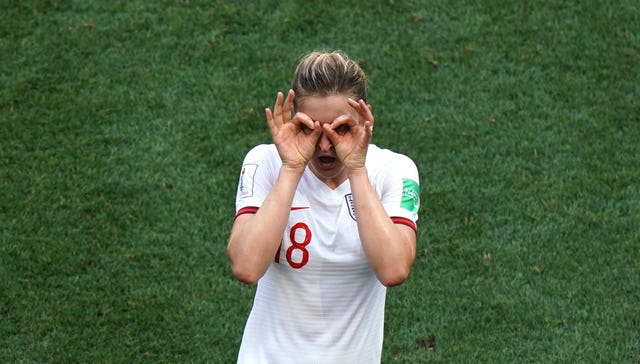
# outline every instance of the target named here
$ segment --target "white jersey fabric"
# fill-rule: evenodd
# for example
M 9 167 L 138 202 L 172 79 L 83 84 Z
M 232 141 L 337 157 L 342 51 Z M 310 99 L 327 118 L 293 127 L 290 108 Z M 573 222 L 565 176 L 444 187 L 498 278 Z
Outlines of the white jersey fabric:
M 312 173 L 307 167 L 298 185 L 281 245 L 272 263 L 257 285 L 253 307 L 246 324 L 237 363 L 297 363 L 379 363 L 381 359 L 386 289 L 377 279 L 367 262 L 359 239 L 349 180 L 332 190 Z M 416 228 L 419 201 L 418 172 L 416 166 L 408 157 L 371 145 L 368 150 L 366 164 L 370 180 L 389 216 L 396 222 Z M 236 214 L 255 213 L 266 197 L 276 180 L 282 163 L 274 145 L 257 145 L 245 157 L 237 191 Z

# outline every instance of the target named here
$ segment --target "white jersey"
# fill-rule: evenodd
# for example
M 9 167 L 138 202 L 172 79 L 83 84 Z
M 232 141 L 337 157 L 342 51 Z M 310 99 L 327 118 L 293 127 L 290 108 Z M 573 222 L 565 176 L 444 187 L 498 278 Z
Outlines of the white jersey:
M 360 243 L 349 179 L 335 189 L 330 189 L 307 168 L 298 184 L 280 248 L 275 255 L 273 262 L 258 283 L 252 310 L 247 321 L 237 363 L 350 363 L 379 363 L 381 358 L 386 290 L 369 266 Z M 419 204 L 418 170 L 409 157 L 370 145 L 367 153 L 366 164 L 370 180 L 390 218 L 395 222 L 405 224 L 415 229 Z M 238 187 L 236 202 L 236 214 L 255 213 L 266 197 L 276 180 L 282 163 L 274 145 L 257 145 L 245 157 Z

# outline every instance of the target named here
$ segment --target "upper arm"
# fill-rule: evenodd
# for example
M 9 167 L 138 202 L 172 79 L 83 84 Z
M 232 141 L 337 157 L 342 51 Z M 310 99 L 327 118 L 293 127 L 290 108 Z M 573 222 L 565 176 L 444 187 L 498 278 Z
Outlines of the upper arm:
M 398 230 L 402 240 L 406 244 L 410 251 L 409 261 L 410 265 L 414 261 L 416 253 L 417 234 L 415 230 L 411 227 L 407 225 L 401 224 L 394 224 Z
M 239 234 L 243 231 L 245 227 L 250 221 L 254 217 L 254 213 L 244 213 L 246 214 L 241 214 L 236 217 L 234 221 L 232 226 L 230 235 L 229 244 L 230 245 L 237 239 Z

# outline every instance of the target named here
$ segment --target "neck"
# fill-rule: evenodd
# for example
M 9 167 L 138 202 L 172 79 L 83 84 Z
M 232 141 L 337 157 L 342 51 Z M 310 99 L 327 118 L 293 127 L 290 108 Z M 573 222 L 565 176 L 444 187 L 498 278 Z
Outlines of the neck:
M 343 165 L 334 175 L 329 175 L 322 173 L 315 168 L 310 162 L 308 165 L 313 174 L 324 183 L 328 186 L 333 189 L 337 188 L 340 184 L 346 180 L 346 175 L 344 172 L 345 166 Z

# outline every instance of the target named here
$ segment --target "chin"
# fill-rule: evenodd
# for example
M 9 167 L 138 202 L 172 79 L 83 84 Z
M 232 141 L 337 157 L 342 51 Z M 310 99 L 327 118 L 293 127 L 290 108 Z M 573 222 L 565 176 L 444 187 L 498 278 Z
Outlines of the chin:
M 310 163 L 309 165 L 311 169 L 318 177 L 329 178 L 333 178 L 339 175 L 344 169 L 344 165 L 340 164 L 336 164 L 330 168 L 324 168 L 317 164 L 319 163 Z

